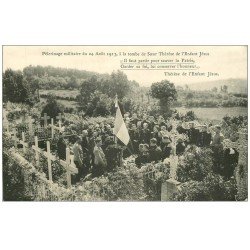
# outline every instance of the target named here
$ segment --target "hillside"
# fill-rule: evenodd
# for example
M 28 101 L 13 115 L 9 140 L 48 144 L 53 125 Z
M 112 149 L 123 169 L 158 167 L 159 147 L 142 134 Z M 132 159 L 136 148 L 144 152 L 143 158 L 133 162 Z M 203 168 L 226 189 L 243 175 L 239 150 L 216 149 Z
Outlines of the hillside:
M 189 88 L 192 90 L 210 90 L 216 87 L 219 90 L 221 86 L 226 85 L 228 86 L 228 92 L 235 93 L 247 93 L 247 79 L 237 79 L 229 78 L 231 79 L 219 80 L 203 82 L 200 82 L 188 84 Z

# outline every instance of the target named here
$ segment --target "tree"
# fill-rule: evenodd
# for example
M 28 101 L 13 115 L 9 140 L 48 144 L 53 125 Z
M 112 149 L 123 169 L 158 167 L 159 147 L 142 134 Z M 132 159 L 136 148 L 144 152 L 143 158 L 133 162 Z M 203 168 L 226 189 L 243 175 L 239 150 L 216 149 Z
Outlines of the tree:
M 227 85 L 223 85 L 222 87 L 221 85 L 221 92 L 227 93 L 228 91 L 228 86 Z
M 189 92 L 186 96 L 186 98 L 187 100 L 192 99 L 194 98 L 194 94 L 191 92 Z
M 74 76 L 72 76 L 69 81 L 67 85 L 66 84 L 66 88 L 70 89 L 74 89 L 78 87 L 78 85 L 77 78 Z
M 213 92 L 217 92 L 218 91 L 217 87 L 213 87 L 212 90 Z
M 117 72 L 112 72 L 111 76 L 102 82 L 101 87 L 102 85 L 101 90 L 103 93 L 108 95 L 109 97 L 114 98 L 117 93 L 119 99 L 121 99 L 127 95 L 131 90 L 132 88 L 131 86 L 134 86 L 135 88 L 135 83 L 132 85 L 130 83 L 128 80 L 127 75 L 122 72 L 123 71 L 118 70 Z
M 3 77 L 3 93 L 4 101 L 9 101 L 19 103 L 29 103 L 29 91 L 28 87 L 27 82 L 24 81 L 23 75 L 21 71 L 13 71 L 12 69 L 8 69 L 4 72 Z
M 96 76 L 92 76 L 90 79 L 86 80 L 81 83 L 80 92 L 80 93 L 77 97 L 77 99 L 81 107 L 85 110 L 86 110 L 87 106 L 88 106 L 91 99 L 91 94 L 93 94 L 97 89 L 99 84 Z
M 45 112 L 50 118 L 54 118 L 54 120 L 55 120 L 59 113 L 63 113 L 63 106 L 58 104 L 56 100 L 56 96 L 52 95 L 49 95 L 47 99 L 47 103 L 43 109 L 41 113 L 42 118 Z
M 174 84 L 166 80 L 162 80 L 164 81 L 153 83 L 151 86 L 151 93 L 152 97 L 158 99 L 159 101 L 160 108 L 161 110 L 164 114 L 169 112 L 171 103 L 175 100 L 177 100 L 177 92 Z

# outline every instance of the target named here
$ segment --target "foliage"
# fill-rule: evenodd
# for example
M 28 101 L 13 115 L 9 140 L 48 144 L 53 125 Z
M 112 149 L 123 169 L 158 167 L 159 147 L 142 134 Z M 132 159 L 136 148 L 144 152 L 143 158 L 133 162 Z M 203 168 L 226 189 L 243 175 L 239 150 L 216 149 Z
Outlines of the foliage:
M 6 101 L 10 101 L 16 103 L 23 103 L 32 104 L 34 101 L 34 93 L 36 89 L 36 88 L 25 79 L 21 71 L 14 71 L 10 69 L 7 69 L 3 74 L 3 99 L 6 103 Z
M 212 158 L 212 152 L 210 149 L 204 148 L 199 148 L 195 146 L 192 146 L 188 149 L 187 149 L 181 158 L 178 166 L 176 176 L 177 174 L 177 180 L 181 182 L 185 182 L 193 180 L 194 181 L 202 181 L 208 174 L 212 172 L 213 163 Z
M 159 101 L 159 105 L 163 113 L 167 113 L 168 112 L 170 108 L 170 104 L 175 100 L 177 100 L 177 92 L 174 84 L 166 80 L 162 80 L 164 81 L 154 83 L 151 85 L 151 89 L 150 93 L 152 97 L 158 99 Z
M 222 132 L 225 137 L 225 138 L 229 138 L 231 141 L 235 141 L 239 138 L 238 131 L 242 128 L 246 128 L 247 126 L 247 116 L 232 116 L 234 117 L 224 116 L 222 122 Z
M 143 181 L 144 191 L 147 196 L 146 197 L 147 200 L 156 201 L 160 201 L 161 199 L 161 189 L 162 183 L 170 178 L 170 165 L 165 163 L 160 162 L 160 163 L 155 164 L 153 165 L 149 164 L 145 166 L 144 165 L 141 169 L 143 176 Z
M 235 201 L 235 197 L 237 192 L 236 182 L 234 178 L 233 178 L 228 181 L 224 181 L 220 175 L 209 173 L 204 179 L 203 181 L 191 181 L 181 184 L 180 190 L 174 194 L 171 200 L 178 201 Z
M 86 111 L 86 115 L 91 116 L 95 116 L 93 117 L 100 116 L 105 116 L 110 115 L 111 111 L 111 108 L 113 103 L 111 99 L 105 94 L 103 94 L 97 91 L 96 91 L 90 95 L 90 101 L 87 106 Z
M 3 160 L 4 164 L 3 171 L 3 200 L 6 201 L 29 201 L 33 199 L 26 192 L 26 185 L 23 174 L 22 170 L 17 163 L 14 162 L 10 160 L 6 154 L 3 154 Z
M 63 113 L 63 107 L 57 103 L 56 99 L 54 95 L 50 95 L 47 100 L 47 103 L 43 109 L 41 113 L 42 118 L 45 113 L 51 118 L 55 118 L 53 119 L 55 120 L 59 113 Z

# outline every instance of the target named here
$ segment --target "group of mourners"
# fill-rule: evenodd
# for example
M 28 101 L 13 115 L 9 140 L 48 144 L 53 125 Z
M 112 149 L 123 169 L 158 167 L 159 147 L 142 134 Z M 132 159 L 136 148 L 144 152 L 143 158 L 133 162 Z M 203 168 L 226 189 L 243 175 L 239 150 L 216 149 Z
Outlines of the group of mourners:
M 91 173 L 94 178 L 102 175 L 106 172 L 114 170 L 120 163 L 123 157 L 125 158 L 131 155 L 135 155 L 135 164 L 139 167 L 146 163 L 163 161 L 173 155 L 181 156 L 189 146 L 208 147 L 212 149 L 214 156 L 214 162 L 215 168 L 219 169 L 222 163 L 220 159 L 229 159 L 232 154 L 232 151 L 223 150 L 223 144 L 224 136 L 222 135 L 220 126 L 204 125 L 197 124 L 194 122 L 187 122 L 179 121 L 175 128 L 178 134 L 184 134 L 183 139 L 179 138 L 176 142 L 173 142 L 170 135 L 173 128 L 169 121 L 163 118 L 163 116 L 156 117 L 145 114 L 138 116 L 135 112 L 132 116 L 128 113 L 124 113 L 124 120 L 129 133 L 130 141 L 126 147 L 118 140 L 113 136 L 113 125 L 106 122 L 101 122 L 97 124 L 87 125 L 81 135 L 77 135 L 72 150 L 74 154 L 74 162 L 78 170 L 78 174 L 74 176 L 72 182 L 76 182 Z M 66 142 L 62 133 L 60 135 L 57 146 L 57 150 L 59 158 L 66 159 Z M 228 177 L 232 176 L 233 167 L 227 169 L 224 175 Z M 238 155 L 234 148 L 233 157 L 237 160 Z

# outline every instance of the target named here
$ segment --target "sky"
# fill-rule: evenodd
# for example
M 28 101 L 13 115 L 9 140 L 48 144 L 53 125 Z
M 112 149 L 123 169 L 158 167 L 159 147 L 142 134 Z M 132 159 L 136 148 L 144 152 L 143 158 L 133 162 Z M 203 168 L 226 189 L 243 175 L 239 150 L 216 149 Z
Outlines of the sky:
M 154 82 L 167 79 L 177 84 L 187 84 L 197 82 L 218 80 L 232 78 L 240 78 L 247 79 L 247 46 L 3 46 L 3 70 L 10 68 L 17 70 L 21 70 L 25 67 L 31 65 L 52 66 L 56 67 L 81 69 L 101 73 L 112 73 L 112 71 L 120 69 L 127 74 L 129 80 L 135 80 L 142 86 L 149 86 Z M 181 66 L 197 66 L 194 70 L 176 68 L 181 62 Z M 134 67 L 141 66 L 146 64 L 151 70 L 140 68 L 140 69 Z M 162 69 L 166 66 L 174 66 L 174 68 L 166 69 Z M 123 62 L 123 67 L 133 67 L 131 68 L 121 68 L 121 62 Z M 208 78 L 208 71 L 212 73 Z M 156 68 L 150 68 L 152 64 Z

